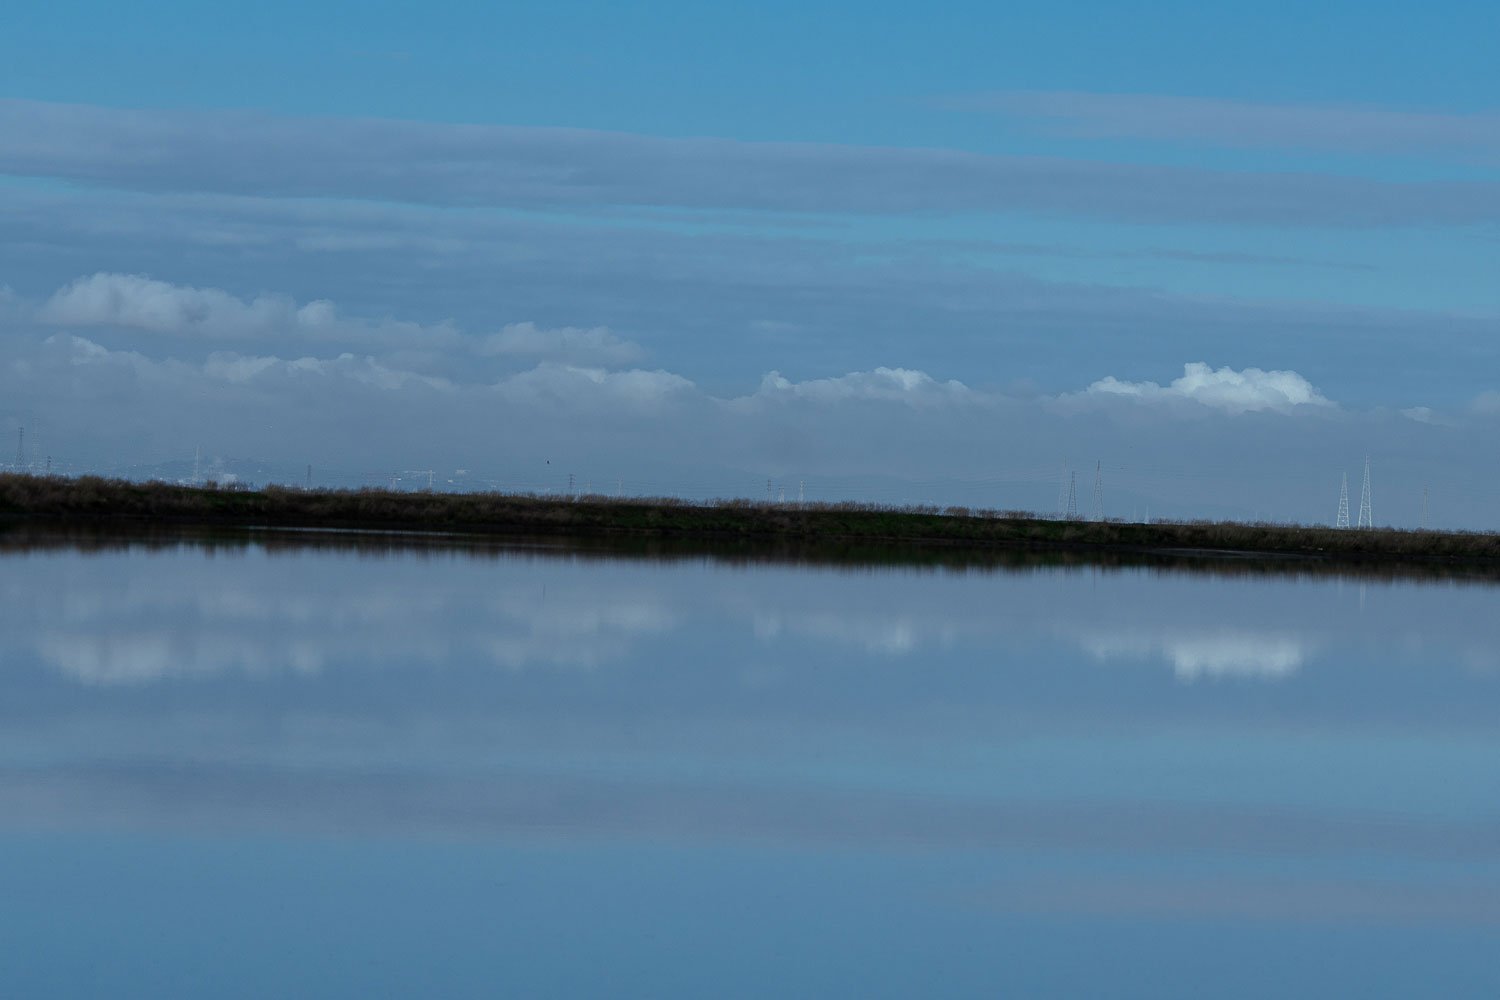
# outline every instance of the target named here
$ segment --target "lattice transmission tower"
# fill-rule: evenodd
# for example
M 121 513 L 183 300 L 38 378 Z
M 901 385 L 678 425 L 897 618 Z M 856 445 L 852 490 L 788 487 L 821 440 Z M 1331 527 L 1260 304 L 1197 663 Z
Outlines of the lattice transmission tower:
M 1365 460 L 1361 501 L 1356 526 L 1360 528 L 1373 528 L 1371 493 L 1370 460 L 1368 455 Z
M 1077 506 L 1076 481 L 1076 473 L 1070 472 L 1065 512 L 1064 517 L 1069 520 L 1077 520 L 1079 516 Z
M 1347 472 L 1342 477 L 1340 495 L 1335 527 L 1342 529 L 1350 528 Z
M 1104 515 L 1102 488 L 1102 462 L 1096 462 L 1096 476 L 1093 489 L 1093 502 L 1092 521 L 1104 521 Z

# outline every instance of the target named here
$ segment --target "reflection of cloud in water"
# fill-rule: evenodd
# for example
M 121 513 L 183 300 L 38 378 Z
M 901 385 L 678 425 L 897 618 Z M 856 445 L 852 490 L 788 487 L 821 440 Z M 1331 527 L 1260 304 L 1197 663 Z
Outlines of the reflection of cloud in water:
M 754 634 L 762 641 L 773 641 L 786 634 L 832 642 L 874 653 L 889 655 L 908 654 L 929 643 L 952 645 L 958 630 L 955 624 L 925 625 L 906 616 L 894 618 L 823 611 L 791 614 L 756 610 L 753 621 Z
M 304 591 L 276 597 L 232 587 L 213 590 L 158 592 L 129 615 L 131 626 L 122 629 L 119 615 L 103 613 L 109 601 L 94 602 L 90 615 L 64 615 L 65 626 L 37 633 L 31 645 L 40 660 L 78 682 L 99 685 L 124 685 L 237 672 L 250 677 L 287 673 L 315 673 L 334 663 L 436 665 L 476 660 L 514 669 L 540 664 L 593 667 L 627 656 L 635 639 L 672 630 L 679 621 L 663 601 L 650 594 L 566 593 L 546 599 L 516 590 L 489 595 L 403 596 L 377 590 L 321 594 Z
M 1100 660 L 1163 658 L 1171 664 L 1177 677 L 1185 682 L 1205 678 L 1243 677 L 1273 679 L 1289 676 L 1299 669 L 1311 651 L 1308 642 L 1295 636 L 1226 630 L 1208 633 L 1166 633 L 1158 635 L 1142 632 L 1082 637 L 1079 641 L 1085 650 Z
M 510 598 L 499 603 L 497 611 L 509 619 L 527 624 L 538 634 L 565 637 L 591 636 L 613 632 L 632 634 L 657 634 L 669 631 L 677 624 L 677 618 L 662 602 L 652 598 L 599 597 L 596 602 L 571 604 L 556 602 L 550 604 L 537 600 L 516 601 Z
M 584 600 L 569 601 L 567 597 L 546 600 L 529 593 L 509 593 L 496 603 L 495 611 L 514 626 L 502 633 L 486 635 L 479 643 L 484 652 L 495 663 L 515 670 L 540 663 L 562 666 L 592 668 L 627 657 L 636 638 L 667 633 L 676 627 L 679 619 L 657 597 L 587 593 Z
M 1488 646 L 1467 645 L 1460 648 L 1458 652 L 1459 661 L 1467 669 L 1473 673 L 1483 675 L 1500 674 L 1500 651 Z
M 237 670 L 252 676 L 284 671 L 310 673 L 318 671 L 324 663 L 324 651 L 317 642 L 306 639 L 271 639 L 259 642 L 242 636 L 214 635 L 185 636 L 175 632 L 160 631 L 129 634 L 90 634 L 71 632 L 48 632 L 36 638 L 35 649 L 42 660 L 75 680 L 89 684 L 109 685 L 146 683 L 167 678 L 211 675 Z

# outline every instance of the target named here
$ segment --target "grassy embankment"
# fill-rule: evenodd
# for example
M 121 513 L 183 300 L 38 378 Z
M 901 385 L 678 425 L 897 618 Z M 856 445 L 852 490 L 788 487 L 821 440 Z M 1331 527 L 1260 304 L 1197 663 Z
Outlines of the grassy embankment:
M 14 522 L 123 527 L 156 524 L 234 527 L 328 528 L 462 533 L 466 535 L 604 537 L 751 543 L 769 542 L 911 549 L 1002 549 L 1164 553 L 1195 551 L 1300 557 L 1341 562 L 1417 562 L 1500 566 L 1500 535 L 1387 529 L 1339 530 L 1324 527 L 1224 522 L 1152 523 L 1066 521 L 1013 512 L 927 507 L 894 508 L 859 504 L 774 504 L 736 500 L 700 504 L 671 499 L 567 498 L 491 493 L 461 494 L 289 489 L 234 490 L 82 477 L 77 479 L 0 474 L 0 518 Z

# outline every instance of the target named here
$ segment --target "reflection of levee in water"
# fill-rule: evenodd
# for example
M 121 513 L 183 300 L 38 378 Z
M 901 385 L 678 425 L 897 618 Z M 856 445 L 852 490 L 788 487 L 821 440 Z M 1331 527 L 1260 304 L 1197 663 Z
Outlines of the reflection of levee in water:
M 1200 549 L 1193 552 L 980 548 L 882 543 L 851 543 L 602 536 L 489 536 L 466 533 L 227 527 L 163 524 L 98 523 L 77 524 L 0 521 L 0 554 L 55 550 L 95 553 L 135 550 L 159 551 L 190 547 L 222 552 L 262 551 L 274 556 L 319 552 L 346 552 L 364 557 L 517 559 L 592 562 L 708 562 L 730 566 L 804 567 L 860 573 L 878 570 L 925 573 L 1143 572 L 1169 574 L 1183 573 L 1235 578 L 1346 579 L 1378 583 L 1423 583 L 1492 585 L 1500 582 L 1500 566 L 1423 562 L 1358 562 L 1216 553 Z
M 123 533 L 131 544 L 178 544 L 185 540 L 228 545 L 349 545 L 367 549 L 497 548 L 548 546 L 595 552 L 602 556 L 689 557 L 847 565 L 921 565 L 1002 569 L 1070 565 L 1203 569 L 1234 573 L 1351 574 L 1376 578 L 1500 578 L 1500 535 L 1378 529 L 1355 532 L 1307 526 L 1195 522 L 1060 521 L 1021 513 L 933 507 L 894 508 L 855 504 L 782 504 L 735 500 L 700 504 L 668 499 L 564 498 L 492 493 L 442 494 L 383 491 L 311 491 L 303 489 L 227 490 L 153 483 L 0 475 L 0 521 L 4 546 L 50 544 L 60 536 L 39 527 L 66 528 L 74 544 L 110 544 Z M 329 537 L 329 529 L 361 534 Z

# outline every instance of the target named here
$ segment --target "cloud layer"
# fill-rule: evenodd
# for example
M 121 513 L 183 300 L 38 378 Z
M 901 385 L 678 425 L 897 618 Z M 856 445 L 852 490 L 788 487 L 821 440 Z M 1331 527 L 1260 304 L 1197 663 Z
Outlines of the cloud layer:
M 144 111 L 4 99 L 0 104 L 0 172 L 148 191 L 184 190 L 242 195 L 378 199 L 437 204 L 524 207 L 645 206 L 828 213 L 1022 212 L 1143 221 L 1359 226 L 1388 225 L 1464 225 L 1500 219 L 1500 185 L 1492 182 L 1393 181 L 1333 176 L 1241 173 L 1209 169 L 983 154 L 957 150 L 679 138 L 579 129 L 447 124 L 377 119 L 306 119 L 240 112 Z
M 1135 138 L 1204 142 L 1233 147 L 1274 147 L 1364 152 L 1368 151 L 1481 156 L 1491 162 L 1500 159 L 1500 115 L 1489 113 L 1467 114 L 1403 110 L 1352 104 L 1279 104 L 1185 96 L 1061 91 L 1011 91 L 945 98 L 940 104 L 958 110 L 992 111 L 1049 121 L 1062 133 L 1080 137 Z
M 1057 390 L 1111 373 L 1123 378 L 1134 364 L 1207 358 L 1238 368 L 1272 359 L 1346 401 L 1447 407 L 1490 386 L 1480 376 L 1492 366 L 1495 322 L 1483 311 L 1401 309 L 1247 297 L 1239 275 L 1288 265 L 1235 261 L 1206 264 L 1241 295 L 1187 295 L 1119 284 L 1119 274 L 1162 265 L 1099 260 L 1079 265 L 1099 277 L 1022 274 L 1031 257 L 994 256 L 970 240 L 909 241 L 884 233 L 853 234 L 826 220 L 797 228 L 722 223 L 685 229 L 648 213 L 594 217 L 446 210 L 435 206 L 308 199 L 126 193 L 55 187 L 18 190 L 0 225 L 0 273 L 22 295 L 43 299 L 79 274 L 153 275 L 200 289 L 224 289 L 245 306 L 241 316 L 217 329 L 272 323 L 287 331 L 274 348 L 286 356 L 316 337 L 355 351 L 375 330 L 343 336 L 354 316 L 368 317 L 367 326 L 393 326 L 390 316 L 420 325 L 433 352 L 454 341 L 445 324 L 485 337 L 506 323 L 530 321 L 540 330 L 607 330 L 642 347 L 641 355 L 722 389 L 750 374 L 778 370 L 803 378 L 890 366 L 961 376 L 969 384 L 1027 379 Z M 625 357 L 613 344 L 585 356 L 576 337 L 552 359 L 611 366 Z M 308 316 L 296 327 L 286 316 L 321 300 L 339 303 L 333 317 Z M 1471 255 L 1445 271 L 1445 288 L 1481 271 Z M 1325 280 L 1366 289 L 1391 284 L 1385 274 Z M 1339 357 L 1356 348 L 1375 376 L 1358 375 Z M 1415 342 L 1432 363 L 1410 364 Z M 410 345 L 409 333 L 394 327 L 390 339 Z M 436 365 L 430 373 L 457 376 L 454 366 Z M 1298 283 L 1310 281 L 1307 268 L 1295 269 Z
M 72 332 L 47 337 L 41 346 L 73 367 L 128 366 L 137 371 L 195 371 L 208 379 L 239 384 L 313 375 L 351 380 L 385 390 L 421 384 L 434 389 L 484 388 L 535 402 L 586 406 L 601 393 L 619 403 L 648 407 L 688 395 L 740 411 L 793 404 L 825 408 L 854 403 L 898 404 L 922 409 L 1003 405 L 1011 400 L 1003 394 L 979 391 L 956 379 L 941 380 L 921 370 L 889 367 L 796 381 L 772 370 L 752 394 L 714 399 L 679 374 L 630 367 L 645 356 L 641 347 L 602 328 L 543 329 L 531 322 L 513 322 L 490 334 L 468 335 L 449 323 L 436 326 L 344 316 L 326 299 L 300 305 L 288 296 L 266 294 L 247 301 L 219 289 L 175 285 L 149 277 L 100 272 L 68 283 L 33 311 L 39 324 L 74 329 L 139 330 L 212 346 L 231 340 L 250 345 L 287 336 L 311 344 L 348 343 L 360 352 L 292 357 L 215 349 L 199 365 L 173 357 L 157 360 L 137 351 L 114 349 Z M 1297 372 L 1220 368 L 1189 362 L 1182 376 L 1164 387 L 1154 382 L 1127 382 L 1108 375 L 1081 392 L 1058 396 L 1056 401 L 1125 399 L 1146 404 L 1194 403 L 1230 414 L 1334 405 Z M 433 348 L 536 365 L 488 382 L 482 378 L 448 379 L 398 367 L 400 360 Z

